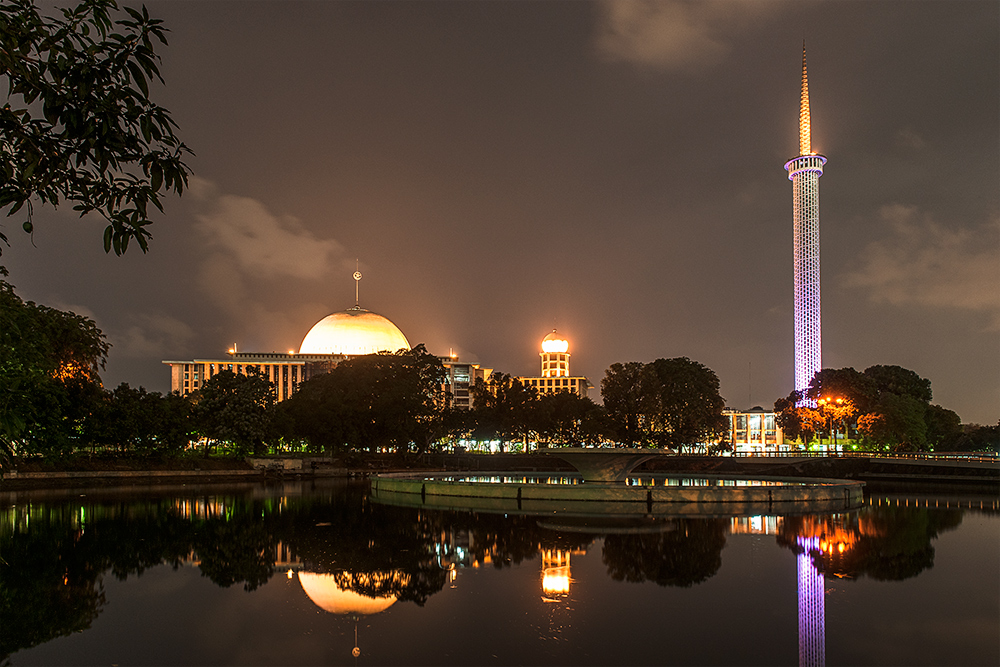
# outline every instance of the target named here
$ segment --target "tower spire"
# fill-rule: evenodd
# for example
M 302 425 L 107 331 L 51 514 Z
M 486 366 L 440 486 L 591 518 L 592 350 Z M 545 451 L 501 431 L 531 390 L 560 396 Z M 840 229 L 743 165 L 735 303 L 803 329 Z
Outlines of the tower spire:
M 827 159 L 811 150 L 810 119 L 805 46 L 803 41 L 803 52 L 799 128 L 800 154 L 785 164 L 788 177 L 793 183 L 794 292 L 795 342 L 795 390 L 806 391 L 816 372 L 822 368 L 819 221 L 819 180 Z
M 799 131 L 800 156 L 810 155 L 812 153 L 811 148 L 810 116 L 807 73 L 806 52 L 805 40 L 803 40 L 802 71 L 800 102 Z

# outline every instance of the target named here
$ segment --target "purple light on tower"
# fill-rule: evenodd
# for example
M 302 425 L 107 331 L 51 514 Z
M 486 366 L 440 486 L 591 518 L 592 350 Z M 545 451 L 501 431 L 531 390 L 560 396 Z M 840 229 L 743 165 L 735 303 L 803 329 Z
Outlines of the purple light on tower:
M 784 166 L 793 185 L 794 220 L 794 280 L 795 390 L 806 390 L 814 374 L 821 369 L 821 351 L 820 247 L 819 230 L 819 180 L 827 159 L 811 151 L 810 117 L 805 44 L 803 52 L 799 129 L 799 156 L 788 161 Z

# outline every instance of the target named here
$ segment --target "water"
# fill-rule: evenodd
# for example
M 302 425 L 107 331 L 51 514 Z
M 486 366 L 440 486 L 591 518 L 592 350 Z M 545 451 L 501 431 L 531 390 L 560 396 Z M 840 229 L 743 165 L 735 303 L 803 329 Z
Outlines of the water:
M 0 660 L 15 665 L 111 664 L 503 664 L 1000 665 L 1000 514 L 996 497 L 880 494 L 856 511 L 825 515 L 663 519 L 599 524 L 542 517 L 437 512 L 368 503 L 363 486 L 331 482 L 274 485 L 0 494 Z

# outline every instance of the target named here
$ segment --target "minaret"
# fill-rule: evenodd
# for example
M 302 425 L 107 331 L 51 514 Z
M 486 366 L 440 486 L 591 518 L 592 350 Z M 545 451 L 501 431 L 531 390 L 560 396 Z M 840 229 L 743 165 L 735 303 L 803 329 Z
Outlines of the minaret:
M 542 349 L 541 355 L 541 377 L 546 378 L 569 377 L 569 364 L 568 341 L 554 330 L 544 338 L 541 345 Z
M 821 369 L 821 350 L 820 248 L 819 227 L 819 181 L 826 158 L 811 151 L 810 118 L 805 43 L 803 52 L 799 128 L 799 156 L 788 161 L 784 166 L 793 185 L 794 227 L 794 276 L 795 390 L 805 391 L 815 373 Z

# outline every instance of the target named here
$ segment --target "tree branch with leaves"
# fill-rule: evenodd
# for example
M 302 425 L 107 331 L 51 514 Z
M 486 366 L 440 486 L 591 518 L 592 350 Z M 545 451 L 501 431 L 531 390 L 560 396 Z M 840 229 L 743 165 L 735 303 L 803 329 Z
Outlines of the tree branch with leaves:
M 57 15 L 45 15 L 29 0 L 0 1 L 0 76 L 6 80 L 8 101 L 0 110 L 0 207 L 10 216 L 25 211 L 24 230 L 30 234 L 33 230 L 32 201 L 55 206 L 67 201 L 82 216 L 95 212 L 108 221 L 103 236 L 105 251 L 123 255 L 133 239 L 144 252 L 148 250 L 150 206 L 162 212 L 161 195 L 173 191 L 181 195 L 191 172 L 183 160 L 191 152 L 175 134 L 176 125 L 168 110 L 151 101 L 149 85 L 154 79 L 163 82 L 153 41 L 166 46 L 166 28 L 143 8 L 119 7 L 114 0 L 85 0 L 75 7 L 57 10 Z M 0 233 L 0 241 L 7 244 L 7 237 Z

